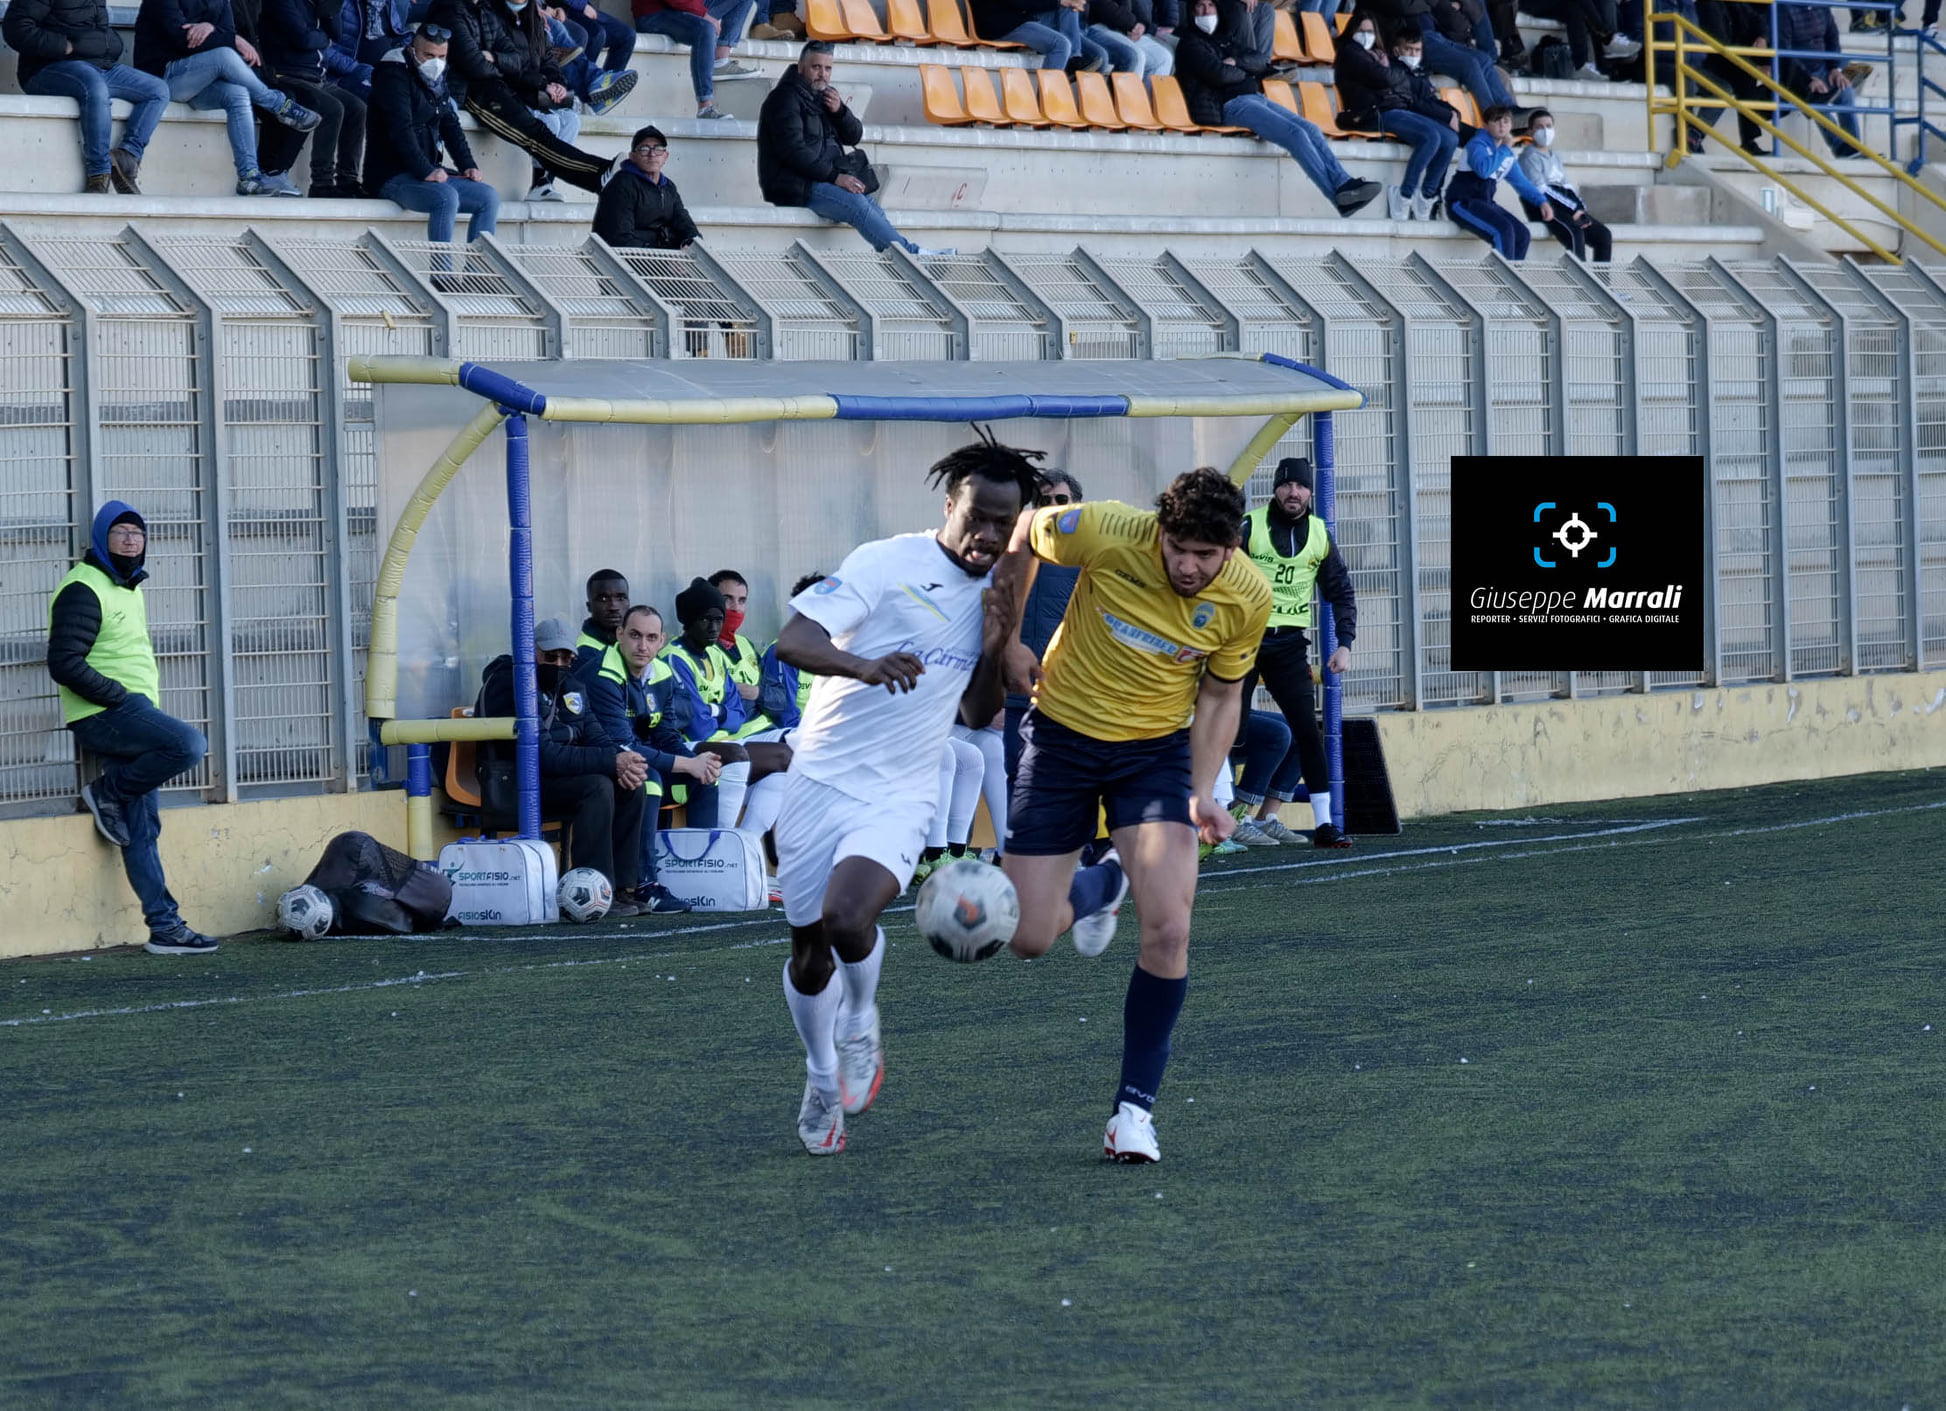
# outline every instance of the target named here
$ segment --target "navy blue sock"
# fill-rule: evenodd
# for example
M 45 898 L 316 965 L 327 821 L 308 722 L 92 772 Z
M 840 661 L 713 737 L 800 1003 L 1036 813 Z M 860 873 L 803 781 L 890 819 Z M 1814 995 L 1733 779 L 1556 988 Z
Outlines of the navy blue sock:
M 1130 1102 L 1146 1110 L 1153 1107 L 1170 1050 L 1170 1036 L 1186 997 L 1187 978 L 1165 979 L 1154 976 L 1138 965 L 1133 971 L 1125 999 L 1124 1016 L 1124 1055 L 1116 1103 Z
M 1122 880 L 1122 869 L 1119 860 L 1110 860 L 1090 867 L 1077 868 L 1071 882 L 1069 896 L 1074 917 L 1078 920 L 1101 910 L 1114 898 Z

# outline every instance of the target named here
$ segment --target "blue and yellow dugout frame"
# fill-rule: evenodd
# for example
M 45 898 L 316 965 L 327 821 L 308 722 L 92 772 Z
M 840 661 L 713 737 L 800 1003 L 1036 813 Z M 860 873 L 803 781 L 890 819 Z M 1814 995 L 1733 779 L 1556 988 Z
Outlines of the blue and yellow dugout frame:
M 862 395 L 858 394 L 626 399 L 547 395 L 480 363 L 430 358 L 364 357 L 351 359 L 347 373 L 355 383 L 453 386 L 478 395 L 484 404 L 423 475 L 392 530 L 375 582 L 365 696 L 366 713 L 375 744 L 407 746 L 408 850 L 419 859 L 432 855 L 430 744 L 436 741 L 512 739 L 516 744 L 519 837 L 537 839 L 541 834 L 530 465 L 529 418 L 568 423 L 632 425 L 710 425 L 819 420 L 959 422 L 1040 419 L 1263 416 L 1267 419 L 1227 470 L 1240 487 L 1301 416 L 1312 416 L 1316 507 L 1335 534 L 1335 467 L 1333 413 L 1363 407 L 1363 394 L 1325 372 L 1277 355 L 1230 355 L 1292 372 L 1290 388 L 1178 397 L 1149 394 Z M 500 428 L 505 432 L 515 716 L 510 719 L 397 720 L 398 600 L 412 548 L 436 501 L 476 450 Z M 1323 690 L 1325 734 L 1335 817 L 1342 818 L 1342 685 L 1327 672 Z M 1326 659 L 1337 647 L 1333 610 L 1325 603 L 1320 614 L 1320 648 Z

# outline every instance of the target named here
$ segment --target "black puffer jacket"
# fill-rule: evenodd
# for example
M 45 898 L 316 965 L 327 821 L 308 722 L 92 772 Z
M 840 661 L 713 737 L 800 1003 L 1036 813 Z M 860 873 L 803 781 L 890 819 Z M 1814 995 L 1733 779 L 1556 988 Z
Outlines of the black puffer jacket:
M 338 39 L 341 7 L 336 0 L 262 0 L 254 40 L 266 67 L 278 73 L 322 79 L 325 73 L 324 55 Z
M 1179 32 L 1175 70 L 1192 120 L 1203 125 L 1220 125 L 1224 122 L 1223 105 L 1236 97 L 1262 93 L 1260 58 L 1250 52 L 1254 41 L 1246 8 L 1237 0 L 1218 0 L 1218 28 L 1208 36 L 1193 27 Z
M 435 0 L 428 19 L 451 30 L 447 83 L 456 102 L 465 102 L 469 84 L 498 81 L 507 85 L 526 107 L 545 112 L 557 106 L 543 91 L 550 84 L 564 84 L 563 76 L 554 59 L 537 3 L 530 3 L 516 14 L 498 0 Z
M 1435 29 L 1441 36 L 1454 43 L 1470 48 L 1479 48 L 1476 39 L 1478 21 L 1486 17 L 1482 0 L 1432 0 L 1431 11 Z
M 12 0 L 0 26 L 0 35 L 18 54 L 18 79 L 23 83 L 49 64 L 66 60 L 78 60 L 106 70 L 118 63 L 124 50 L 121 38 L 110 26 L 105 0 Z
M 829 112 L 795 67 L 786 70 L 763 104 L 758 127 L 758 176 L 761 192 L 769 203 L 784 206 L 807 205 L 812 184 L 834 181 L 846 146 L 855 146 L 863 137 L 862 122 L 843 104 L 834 112 Z
M 1341 121 L 1360 131 L 1377 131 L 1383 113 L 1402 110 L 1417 113 L 1445 125 L 1456 115 L 1455 110 L 1439 99 L 1423 72 L 1409 69 L 1395 59 L 1386 59 L 1351 42 L 1348 37 L 1337 47 L 1334 72 L 1342 105 Z
M 94 589 L 77 582 L 61 590 L 51 605 L 47 665 L 52 680 L 97 706 L 109 709 L 121 704 L 130 694 L 126 687 L 92 667 L 88 659 L 102 631 L 102 603 Z M 145 554 L 132 558 L 113 556 L 108 549 L 107 535 L 112 525 L 128 517 L 146 532 L 146 522 L 126 502 L 111 500 L 98 509 L 92 525 L 90 547 L 83 559 L 123 588 L 134 588 L 147 579 Z
M 606 742 L 587 707 L 585 696 L 572 672 L 558 667 L 537 667 L 540 772 L 545 776 L 613 775 L 618 749 Z M 480 716 L 502 718 L 515 716 L 515 699 L 512 657 L 504 654 L 490 661 L 483 674 L 483 685 L 475 707 Z M 514 760 L 516 747 L 512 741 L 488 741 L 480 744 L 479 757 L 483 760 Z
M 376 197 L 387 180 L 401 174 L 420 181 L 440 164 L 439 153 L 442 144 L 452 167 L 462 172 L 476 166 L 455 111 L 443 89 L 436 91 L 421 78 L 403 50 L 393 49 L 374 66 L 363 175 L 366 192 Z
M 142 0 L 135 27 L 134 66 L 160 77 L 169 63 L 196 53 L 210 52 L 223 47 L 234 48 L 238 32 L 230 0 Z M 191 49 L 185 27 L 208 22 L 215 29 L 203 44 Z
M 625 162 L 600 195 L 593 223 L 593 232 L 614 248 L 677 249 L 701 237 L 686 209 L 674 183 L 665 176 L 658 182 L 649 181 L 631 162 Z

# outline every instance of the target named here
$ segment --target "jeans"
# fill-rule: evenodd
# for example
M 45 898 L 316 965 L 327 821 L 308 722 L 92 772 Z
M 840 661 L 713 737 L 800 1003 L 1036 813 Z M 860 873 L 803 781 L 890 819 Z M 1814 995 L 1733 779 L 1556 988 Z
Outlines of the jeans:
M 1043 55 L 1042 69 L 1063 70 L 1078 51 L 1079 45 L 1071 42 L 1060 30 L 1045 23 L 1031 21 L 1019 26 L 1002 37 L 1005 42 L 1018 43 Z M 1072 15 L 1072 11 L 1062 10 L 1063 14 Z
M 911 253 L 921 248 L 901 235 L 870 196 L 846 191 L 829 182 L 812 183 L 807 203 L 808 208 L 825 219 L 853 226 L 880 253 L 893 244 L 899 245 Z
M 400 174 L 388 179 L 377 193 L 406 210 L 429 214 L 428 240 L 449 243 L 453 237 L 457 215 L 462 211 L 471 213 L 468 231 L 468 241 L 495 232 L 499 202 L 497 191 L 490 185 L 456 176 L 449 173 L 445 183 L 428 182 Z
M 592 62 L 586 51 L 590 38 L 586 30 L 576 25 L 555 20 L 550 17 L 545 20 L 549 43 L 559 49 L 582 48 L 584 53 L 561 67 L 564 84 L 577 98 L 587 99 L 591 85 L 602 71 Z
M 1391 110 L 1381 114 L 1381 129 L 1401 138 L 1415 148 L 1407 166 L 1401 189 L 1408 197 L 1419 194 L 1429 197 L 1438 197 L 1445 181 L 1448 167 L 1457 147 L 1458 135 L 1448 124 L 1417 113 L 1401 110 Z
M 171 98 L 200 110 L 224 109 L 232 155 L 240 177 L 257 171 L 256 131 L 251 107 L 275 110 L 287 100 L 283 94 L 265 86 L 236 50 L 223 46 L 176 60 L 166 65 L 165 74 Z
M 1500 78 L 1492 61 L 1478 50 L 1459 45 L 1434 32 L 1423 35 L 1424 69 L 1429 72 L 1446 74 L 1457 80 L 1472 94 L 1483 110 L 1494 105 L 1515 106 L 1515 101 Z
M 1169 49 L 1146 34 L 1141 39 L 1131 39 L 1127 35 L 1102 25 L 1093 25 L 1085 32 L 1084 40 L 1105 53 L 1110 67 L 1115 72 L 1129 72 L 1139 77 L 1153 77 L 1166 76 L 1172 73 L 1174 56 Z
M 714 53 L 718 38 L 715 29 L 702 17 L 682 11 L 664 10 L 638 19 L 637 28 L 642 32 L 662 35 L 689 46 L 692 88 L 699 104 L 709 102 L 713 96 Z
M 580 114 L 570 105 L 546 111 L 535 111 L 535 118 L 562 143 L 572 144 L 579 134 Z
M 1239 781 L 1238 798 L 1260 804 L 1266 797 L 1283 803 L 1295 797 L 1297 783 L 1302 779 L 1311 795 L 1329 798 L 1329 767 L 1317 718 L 1307 635 L 1300 629 L 1281 629 L 1266 634 L 1259 651 L 1257 666 L 1243 682 L 1243 701 L 1252 700 L 1258 680 L 1269 690 L 1291 734 L 1292 748 L 1267 779 L 1246 775 Z
M 94 784 L 96 798 L 106 798 L 121 808 L 131 839 L 122 851 L 125 872 L 152 933 L 167 933 L 183 925 L 176 901 L 167 888 L 157 846 L 160 824 L 156 791 L 171 779 L 197 765 L 207 753 L 207 742 L 201 731 L 162 712 L 142 696 L 130 695 L 119 705 L 73 723 L 70 728 L 78 744 L 104 761 L 103 771 Z
M 1284 801 L 1298 781 L 1298 753 L 1291 749 L 1292 729 L 1280 714 L 1249 708 L 1238 745 L 1231 750 L 1231 761 L 1236 767 L 1235 801 L 1254 807 L 1265 802 L 1266 791 Z M 1284 794 L 1277 794 L 1277 783 L 1284 780 Z
M 109 173 L 112 130 L 111 99 L 128 100 L 133 107 L 124 129 L 120 147 L 139 162 L 170 98 L 169 87 L 163 80 L 121 63 L 106 71 L 89 62 L 66 60 L 47 65 L 22 85 L 29 94 L 70 97 L 79 103 L 85 175 L 96 176 Z
M 754 0 L 706 0 L 705 7 L 710 15 L 720 21 L 721 29 L 714 42 L 716 46 L 732 48 L 744 38 L 754 7 Z
M 587 34 L 586 57 L 607 71 L 621 71 L 627 69 L 636 45 L 636 32 L 628 22 L 600 11 L 595 19 L 589 19 L 583 14 L 574 14 L 573 19 Z
M 1351 180 L 1331 151 L 1329 142 L 1316 126 L 1259 95 L 1252 94 L 1230 99 L 1222 109 L 1223 123 L 1242 126 L 1285 149 L 1319 190 L 1330 198 Z

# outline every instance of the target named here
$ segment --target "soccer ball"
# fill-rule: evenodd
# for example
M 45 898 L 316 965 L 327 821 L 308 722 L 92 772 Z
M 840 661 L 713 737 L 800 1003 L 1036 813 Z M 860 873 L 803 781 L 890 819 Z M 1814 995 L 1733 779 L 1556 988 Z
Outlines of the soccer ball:
M 294 939 L 319 939 L 328 932 L 334 920 L 334 908 L 330 898 L 320 889 L 308 883 L 287 891 L 280 899 L 277 910 L 279 925 Z
M 571 869 L 560 880 L 557 897 L 561 914 L 573 923 L 588 923 L 601 919 L 609 910 L 613 900 L 612 887 L 607 878 L 597 870 L 583 867 Z
M 970 963 L 990 958 L 1013 938 L 1019 921 L 1019 903 L 1015 887 L 999 868 L 964 858 L 933 871 L 917 895 L 916 924 L 936 952 L 952 961 Z

